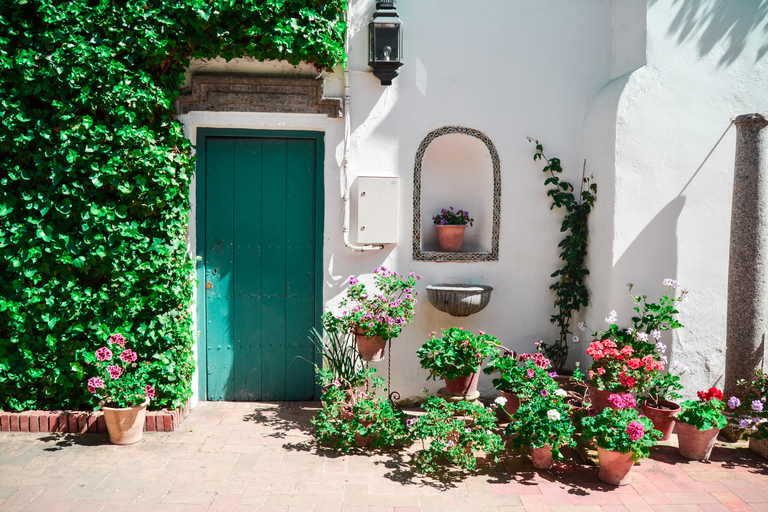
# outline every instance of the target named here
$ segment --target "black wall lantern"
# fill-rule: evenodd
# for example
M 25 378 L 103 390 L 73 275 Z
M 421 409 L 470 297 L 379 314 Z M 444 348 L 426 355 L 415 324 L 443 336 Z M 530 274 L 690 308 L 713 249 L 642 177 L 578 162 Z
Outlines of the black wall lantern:
M 376 0 L 376 10 L 369 25 L 369 64 L 373 69 L 373 75 L 380 79 L 382 85 L 391 85 L 392 79 L 399 75 L 398 68 L 403 65 L 402 58 L 402 24 L 395 9 L 395 0 Z

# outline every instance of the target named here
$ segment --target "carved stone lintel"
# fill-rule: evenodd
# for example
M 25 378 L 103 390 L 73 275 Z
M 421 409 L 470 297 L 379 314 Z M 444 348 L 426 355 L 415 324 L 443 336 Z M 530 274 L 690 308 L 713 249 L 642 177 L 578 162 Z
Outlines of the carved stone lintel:
M 181 90 L 181 94 L 175 103 L 175 113 L 180 115 L 195 111 L 288 113 L 303 113 L 324 114 L 335 119 L 342 116 L 342 102 L 340 98 L 323 98 L 323 80 L 310 77 L 212 75 L 192 75 L 191 85 Z

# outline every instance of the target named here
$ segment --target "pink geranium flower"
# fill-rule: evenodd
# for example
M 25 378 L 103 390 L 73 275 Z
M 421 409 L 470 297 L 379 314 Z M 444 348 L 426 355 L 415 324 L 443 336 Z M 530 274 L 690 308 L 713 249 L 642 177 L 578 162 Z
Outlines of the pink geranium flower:
M 120 355 L 120 359 L 124 361 L 125 362 L 129 363 L 133 362 L 137 360 L 137 354 L 133 351 L 129 349 L 125 349 Z
M 642 424 L 635 420 L 631 422 L 631 423 L 627 425 L 626 431 L 632 441 L 636 441 L 642 438 L 644 434 L 644 428 Z
M 96 358 L 100 361 L 106 361 L 111 360 L 111 359 L 113 355 L 112 351 L 108 348 L 106 347 L 100 347 L 95 353 Z
M 97 377 L 91 377 L 88 382 L 87 384 L 89 392 L 94 393 L 96 392 L 96 389 L 105 387 L 104 386 L 104 381 L 101 379 Z
M 122 374 L 123 370 L 120 366 L 114 365 L 108 365 L 107 370 L 110 375 L 110 377 L 114 380 L 118 379 Z
M 125 339 L 123 335 L 121 334 L 114 334 L 109 337 L 109 340 L 108 340 L 110 344 L 117 344 L 124 347 L 125 345 Z
M 146 385 L 145 388 L 145 394 L 148 398 L 152 399 L 156 396 L 156 391 L 150 385 Z

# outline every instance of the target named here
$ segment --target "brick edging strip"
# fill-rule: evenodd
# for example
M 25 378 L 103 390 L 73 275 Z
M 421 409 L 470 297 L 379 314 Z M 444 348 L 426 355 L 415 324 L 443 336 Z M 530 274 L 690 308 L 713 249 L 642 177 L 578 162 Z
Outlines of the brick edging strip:
M 106 424 L 102 411 L 89 412 L 85 411 L 36 411 L 14 412 L 0 411 L 0 431 L 7 432 L 29 432 L 33 433 L 44 432 L 75 433 L 107 433 Z M 167 432 L 176 430 L 184 418 L 188 416 L 190 408 L 188 400 L 183 406 L 173 410 L 148 411 L 143 431 L 163 431 Z

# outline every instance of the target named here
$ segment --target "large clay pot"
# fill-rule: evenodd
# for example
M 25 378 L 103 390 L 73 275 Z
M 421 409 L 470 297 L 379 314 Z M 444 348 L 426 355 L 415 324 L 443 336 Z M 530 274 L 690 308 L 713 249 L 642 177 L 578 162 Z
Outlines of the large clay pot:
M 504 406 L 504 409 L 510 417 L 516 413 L 520 405 L 520 401 L 518 395 L 516 394 L 504 391 L 500 391 L 500 396 L 505 398 L 507 401 Z
M 684 457 L 693 460 L 708 460 L 709 458 L 720 430 L 718 427 L 703 431 L 699 430 L 694 426 L 677 419 L 675 420 L 678 439 L 679 453 Z
M 464 225 L 437 225 L 438 233 L 438 238 L 440 250 L 447 251 L 457 252 L 461 250 L 465 227 Z
M 662 437 L 658 440 L 665 441 L 670 439 L 674 426 L 675 418 L 682 408 L 676 403 L 664 400 L 660 400 L 657 407 L 650 407 L 648 400 L 642 404 L 642 412 L 652 421 L 654 429 L 662 432 Z
M 355 329 L 355 338 L 357 349 L 363 361 L 374 362 L 383 360 L 387 341 L 381 336 L 366 336 L 364 332 L 359 329 Z
M 592 407 L 596 409 L 598 413 L 602 412 L 607 407 L 614 409 L 618 408 L 608 401 L 608 398 L 613 394 L 629 394 L 608 390 L 599 390 L 590 385 L 588 387 Z
M 545 445 L 540 448 L 531 448 L 531 456 L 533 464 L 536 469 L 549 470 L 553 466 L 554 462 L 551 451 L 551 447 L 549 445 Z
M 355 439 L 355 443 L 358 448 L 363 448 L 367 446 L 372 440 L 373 435 L 369 434 L 363 438 L 359 433 L 355 433 L 354 437 Z M 354 414 L 352 411 L 352 405 L 351 403 L 342 408 L 341 413 L 341 417 L 346 420 L 351 420 L 354 418 Z M 361 420 L 360 422 L 366 429 L 374 422 L 366 420 Z
M 632 459 L 632 452 L 622 453 L 615 451 L 610 451 L 597 446 L 599 466 L 598 478 L 602 481 L 609 484 L 619 486 L 631 484 L 631 470 L 634 463 Z
M 458 377 L 455 379 L 449 379 L 445 378 L 446 390 L 449 394 L 460 396 L 458 395 L 470 395 L 476 392 L 479 379 L 479 373 L 474 373 L 468 377 Z
M 103 411 L 107 429 L 111 443 L 119 445 L 128 445 L 138 443 L 142 438 L 146 417 L 146 411 L 149 401 L 148 397 L 143 403 L 137 406 L 128 408 L 121 408 L 103 407 Z
M 559 375 L 554 377 L 554 379 L 557 383 L 560 388 L 572 393 L 579 395 L 583 397 L 587 390 L 587 385 L 580 382 L 575 382 L 571 380 L 572 377 L 568 375 Z
M 749 440 L 748 445 L 751 450 L 765 458 L 768 459 L 768 439 L 758 439 L 750 437 Z

